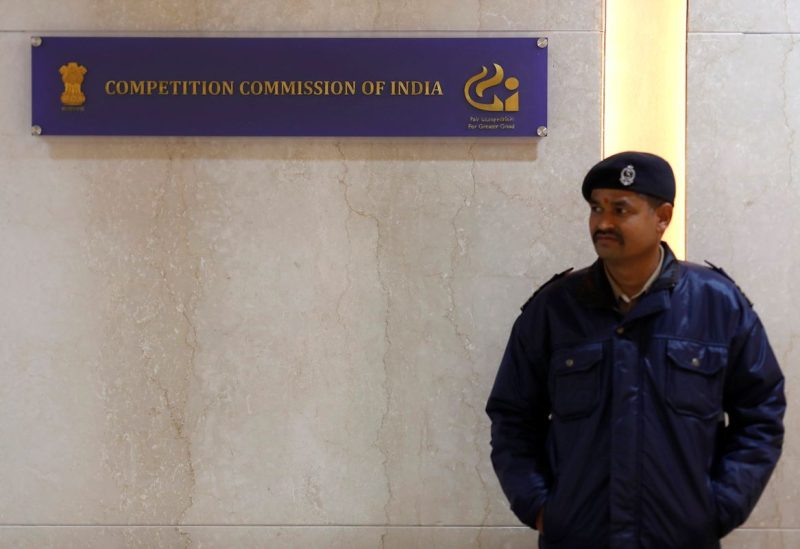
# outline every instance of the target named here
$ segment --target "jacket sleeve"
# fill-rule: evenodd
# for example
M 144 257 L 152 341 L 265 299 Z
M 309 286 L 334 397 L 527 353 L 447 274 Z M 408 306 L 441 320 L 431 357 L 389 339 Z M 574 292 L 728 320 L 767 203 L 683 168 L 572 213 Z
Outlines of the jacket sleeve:
M 524 335 L 524 315 L 516 320 L 485 410 L 492 421 L 491 432 L 492 462 L 502 488 L 511 505 L 511 509 L 522 522 L 534 528 L 537 512 L 545 502 L 551 481 L 551 475 L 545 444 L 548 431 L 550 406 L 548 397 L 546 368 L 532 351 L 536 343 Z
M 783 417 L 785 410 L 784 379 L 761 323 L 753 311 L 747 308 L 748 327 L 735 337 L 729 350 L 729 361 L 723 396 L 723 407 L 728 416 L 728 423 L 722 431 L 721 444 L 712 474 L 712 480 L 717 506 L 719 536 L 724 536 L 746 520 L 759 498 L 780 456 L 784 436 Z

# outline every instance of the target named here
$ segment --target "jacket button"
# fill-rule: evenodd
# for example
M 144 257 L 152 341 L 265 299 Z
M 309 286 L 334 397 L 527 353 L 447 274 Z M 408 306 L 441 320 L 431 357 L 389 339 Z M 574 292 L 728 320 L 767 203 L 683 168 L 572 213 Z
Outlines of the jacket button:
M 571 367 L 575 364 L 574 363 L 573 359 L 569 358 L 571 359 L 567 359 L 565 363 L 567 367 Z
M 694 367 L 699 367 L 700 365 L 700 359 L 696 357 L 691 359 L 691 365 Z
M 617 334 L 620 335 L 624 334 L 625 329 L 623 329 L 625 328 L 621 326 L 617 328 L 616 331 Z

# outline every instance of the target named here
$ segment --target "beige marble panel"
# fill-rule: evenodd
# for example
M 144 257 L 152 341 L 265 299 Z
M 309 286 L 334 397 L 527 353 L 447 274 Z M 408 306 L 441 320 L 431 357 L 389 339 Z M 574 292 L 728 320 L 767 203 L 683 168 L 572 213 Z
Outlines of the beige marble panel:
M 796 35 L 723 35 L 691 34 L 688 49 L 687 225 L 689 258 L 696 261 L 709 260 L 724 267 L 754 301 L 787 379 L 788 406 L 784 455 L 775 476 L 748 524 L 770 527 L 800 527 L 800 478 L 795 473 L 800 455 L 798 395 L 794 388 L 800 383 L 800 374 L 794 366 L 800 359 L 800 331 L 796 319 L 800 296 L 793 290 L 800 261 L 793 244 L 800 239 L 800 225 L 796 213 L 800 205 L 800 142 L 795 138 L 800 125 L 800 52 Z
M 733 532 L 728 536 L 722 540 L 722 549 L 793 549 L 800 546 L 800 530 L 794 529 L 770 530 L 766 529 L 762 530 L 752 529 L 740 529 Z
M 0 5 L 4 14 L 1 26 L 3 30 L 41 32 L 75 32 L 138 31 L 146 32 L 199 30 L 198 5 L 194 0 L 109 0 L 69 2 L 55 2 L 44 0 L 29 2 L 22 0 L 3 0 Z
M 517 147 L 500 143 L 472 145 L 461 173 L 427 159 L 436 152 L 417 152 L 423 162 L 412 177 L 401 176 L 400 181 L 420 180 L 421 188 L 404 192 L 422 195 L 412 203 L 437 202 L 431 218 L 420 221 L 418 212 L 400 210 L 403 198 L 386 198 L 372 202 L 391 206 L 385 227 L 386 241 L 401 251 L 388 258 L 390 298 L 388 366 L 389 410 L 382 431 L 392 492 L 386 509 L 393 523 L 515 524 L 497 485 L 488 460 L 488 424 L 483 409 L 511 323 L 533 288 L 565 265 L 584 262 L 591 254 L 590 246 L 583 247 L 585 205 L 580 197 L 576 172 L 599 157 L 599 98 L 595 96 L 595 109 L 586 106 L 585 118 L 566 116 L 572 107 L 571 94 L 584 94 L 599 74 L 599 56 L 576 71 L 565 70 L 571 55 L 586 59 L 597 43 L 597 36 L 565 38 L 564 51 L 554 44 L 553 73 L 558 75 L 553 100 L 551 135 L 546 140 Z M 440 191 L 444 182 L 453 187 L 449 194 Z M 424 266 L 410 269 L 395 261 Z M 374 162 L 364 167 L 374 170 Z
M 29 135 L 31 126 L 31 48 L 29 35 L 22 33 L 8 33 L 0 32 L 0 50 L 3 54 L 0 58 L 0 102 L 0 136 L 14 135 L 22 137 Z
M 186 549 L 220 549 L 234 547 L 241 549 L 253 549 L 267 547 L 274 549 L 320 548 L 331 549 L 428 549 L 434 547 L 440 549 L 520 549 L 533 547 L 537 534 L 526 528 L 479 528 L 463 527 L 431 528 L 338 527 L 143 527 L 86 527 L 0 527 L 0 544 L 4 547 L 38 547 L 56 549 L 168 549 L 180 547 Z
M 602 30 L 603 21 L 602 16 L 603 2 L 592 0 L 568 0 L 556 2 L 548 1 L 520 2 L 516 0 L 480 0 L 480 30 L 525 30 L 542 29 L 576 31 L 576 30 L 593 31 Z
M 44 526 L 26 527 L 4 526 L 0 527 L 0 546 L 18 548 L 34 547 L 52 549 L 165 549 L 182 548 L 187 549 L 193 546 L 190 534 L 186 531 L 175 528 L 141 527 L 101 527 L 85 525 L 83 526 L 64 527 Z
M 216 0 L 84 0 L 66 2 L 3 0 L 0 5 L 4 17 L 0 23 L 0 30 L 51 32 L 62 31 L 90 32 L 123 31 L 148 32 L 269 32 L 330 31 L 515 30 L 544 30 L 560 31 L 599 30 L 601 23 L 601 3 L 594 0 L 582 0 L 522 2 L 518 0 L 414 0 L 401 2 L 390 0 L 334 0 L 323 4 L 306 0 L 273 0 L 262 2 L 235 0 L 220 2 Z
M 550 136 L 540 141 L 34 138 L 17 107 L 30 94 L 0 79 L 3 101 L 0 115 L 0 227 L 11 243 L 2 247 L 0 297 L 6 312 L 1 328 L 0 411 L 0 439 L 17 442 L 2 448 L 0 522 L 7 524 L 349 524 L 446 525 L 515 524 L 488 461 L 488 423 L 482 410 L 512 321 L 532 289 L 557 271 L 592 260 L 579 184 L 583 171 L 600 157 L 600 34 L 559 33 L 551 36 Z M 443 546 L 511 546 L 532 535 L 525 530 L 443 530 Z M 180 544 L 186 538 L 172 529 L 112 531 L 116 544 Z M 26 33 L 1 33 L 2 45 L 19 54 L 0 61 L 12 74 L 28 70 Z M 396 530 L 384 540 L 400 546 L 439 544 L 433 530 Z M 53 540 L 82 539 L 84 529 L 23 530 Z
M 185 519 L 190 522 L 380 524 L 387 519 L 383 510 L 388 490 L 384 467 L 385 451 L 376 443 L 386 409 L 385 371 L 387 290 L 379 268 L 380 239 L 375 218 L 351 209 L 346 168 L 337 142 L 302 142 L 291 144 L 240 142 L 225 147 L 219 158 L 207 158 L 204 152 L 190 162 L 191 176 L 210 208 L 205 220 L 197 226 L 197 238 L 206 243 L 208 275 L 204 299 L 194 314 L 205 320 L 197 335 L 204 344 L 197 370 L 203 393 L 194 446 L 200 462 L 192 507 Z M 254 155 L 254 160 L 235 160 L 238 151 Z
M 105 366 L 101 351 L 105 328 L 101 301 L 112 298 L 103 292 L 103 276 L 88 263 L 84 220 L 90 213 L 82 164 L 76 160 L 57 162 L 48 158 L 47 143 L 29 136 L 0 138 L 0 223 L 3 244 L 0 248 L 0 283 L 4 313 L 0 317 L 0 362 L 2 369 L 0 388 L 0 463 L 0 483 L 4 486 L 0 504 L 0 521 L 24 523 L 69 521 L 83 515 L 106 521 L 106 508 L 116 500 L 114 472 L 130 462 L 115 462 L 102 443 L 108 435 L 125 439 L 129 434 L 121 430 L 112 434 L 107 433 L 109 389 L 116 379 L 102 379 L 97 375 Z M 145 178 L 164 168 L 153 163 L 140 171 Z M 134 466 L 128 474 L 137 475 Z
M 162 527 L 98 527 L 89 525 L 78 527 L 0 527 L 0 544 L 4 547 L 37 547 L 53 549 L 170 549 L 178 547 L 189 549 L 211 549 L 235 547 L 242 549 L 253 549 L 267 547 L 271 549 L 295 549 L 299 547 L 310 547 L 330 549 L 489 549 L 525 549 L 536 546 L 536 532 L 522 527 L 505 528 L 501 527 L 482 528 L 460 527 L 435 528 L 351 527 L 216 527 L 212 526 Z M 793 549 L 800 546 L 800 530 L 739 529 L 722 540 L 722 549 Z
M 688 27 L 690 32 L 728 32 L 737 33 L 746 32 L 775 33 L 796 32 L 800 31 L 800 0 L 760 0 L 756 3 L 749 0 L 729 0 L 722 2 L 715 0 L 690 0 L 689 5 Z
M 529 549 L 535 546 L 537 538 L 536 532 L 526 527 L 509 527 L 474 528 L 453 527 L 449 528 L 388 528 L 385 536 L 381 541 L 380 549 L 427 549 L 431 548 L 452 549 Z
M 797 528 L 797 517 L 800 510 L 800 483 L 797 478 L 797 473 L 800 461 L 797 456 L 784 454 L 775 470 L 771 479 L 753 512 L 743 527 L 757 529 L 782 527 Z M 793 436 L 790 431 L 789 436 Z
M 38 400 L 27 393 L 10 394 L 3 402 L 13 410 L 26 410 L 65 386 L 95 392 L 79 411 L 91 419 L 99 430 L 74 450 L 62 423 L 73 419 L 62 413 L 56 421 L 3 425 L 41 440 L 42 445 L 89 453 L 83 464 L 91 472 L 63 473 L 57 463 L 25 467 L 30 449 L 40 452 L 35 440 L 10 453 L 17 465 L 3 470 L 20 490 L 4 492 L 3 517 L 13 522 L 174 522 L 200 515 L 215 522 L 320 523 L 382 523 L 385 486 L 382 451 L 374 444 L 385 404 L 380 364 L 384 339 L 385 296 L 376 277 L 372 222 L 350 218 L 340 173 L 343 168 L 336 144 L 241 141 L 121 140 L 26 138 L 34 147 L 8 150 L 2 177 L 8 225 L 25 227 L 28 216 L 41 226 L 30 241 L 52 234 L 73 238 L 54 254 L 37 254 L 31 271 L 48 269 L 47 261 L 63 256 L 82 265 L 76 277 L 88 290 L 90 302 L 55 306 L 75 326 L 92 326 L 85 338 L 78 338 L 75 363 L 66 352 L 44 366 L 53 384 L 39 385 L 26 372 L 4 371 L 17 383 L 30 383 L 40 391 Z M 25 283 L 34 292 L 42 277 L 9 273 L 19 305 L 9 309 L 11 319 L 25 312 L 54 338 L 67 337 L 47 327 L 55 312 L 49 307 L 27 310 Z M 48 188 L 29 183 L 44 178 L 82 202 L 66 224 L 40 217 Z M 23 489 L 39 477 L 63 488 L 52 502 Z M 3 358 L 7 361 L 29 354 L 41 360 L 42 344 L 34 334 Z M 81 496 L 99 479 L 112 486 L 107 498 Z M 10 323 L 3 337 L 16 341 L 19 325 Z M 73 295 L 56 276 L 53 292 Z M 72 372 L 86 363 L 87 372 L 72 378 Z M 334 156 L 333 170 L 325 159 Z

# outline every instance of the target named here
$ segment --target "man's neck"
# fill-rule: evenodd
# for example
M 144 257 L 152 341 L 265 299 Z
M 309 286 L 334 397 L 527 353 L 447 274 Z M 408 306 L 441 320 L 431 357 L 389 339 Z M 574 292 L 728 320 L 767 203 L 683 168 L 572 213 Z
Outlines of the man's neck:
M 649 253 L 637 258 L 630 258 L 622 262 L 604 261 L 605 267 L 620 289 L 628 296 L 633 296 L 639 293 L 658 266 L 661 258 L 661 244 Z

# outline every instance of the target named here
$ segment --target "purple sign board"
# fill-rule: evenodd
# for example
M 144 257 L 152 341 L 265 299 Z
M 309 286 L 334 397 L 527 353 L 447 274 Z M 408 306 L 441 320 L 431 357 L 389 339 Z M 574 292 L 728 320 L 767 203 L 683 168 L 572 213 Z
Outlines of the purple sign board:
M 546 135 L 547 95 L 547 39 L 538 38 L 155 38 L 133 37 L 44 37 L 32 41 L 32 121 L 34 132 L 49 135 L 266 136 L 423 136 L 520 137 Z

